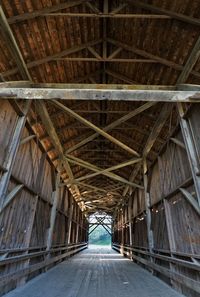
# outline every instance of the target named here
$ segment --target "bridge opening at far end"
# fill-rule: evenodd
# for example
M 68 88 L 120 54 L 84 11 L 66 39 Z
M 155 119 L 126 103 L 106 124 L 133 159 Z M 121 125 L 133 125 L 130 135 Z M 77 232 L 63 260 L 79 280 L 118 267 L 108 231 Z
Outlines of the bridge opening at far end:
M 102 247 L 111 248 L 111 234 L 112 218 L 111 216 L 104 212 L 99 211 L 89 216 L 89 247 L 92 248 L 97 248 Z

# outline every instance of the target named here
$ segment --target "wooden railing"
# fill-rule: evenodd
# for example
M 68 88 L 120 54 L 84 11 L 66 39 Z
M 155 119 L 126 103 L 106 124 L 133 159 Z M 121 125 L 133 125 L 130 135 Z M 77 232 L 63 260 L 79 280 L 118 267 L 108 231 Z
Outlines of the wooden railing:
M 32 273 L 38 271 L 43 268 L 47 268 L 50 265 L 55 264 L 55 263 L 79 252 L 87 248 L 87 243 L 80 243 L 76 244 L 64 246 L 62 245 L 54 246 L 49 250 L 47 251 L 45 246 L 40 247 L 36 247 L 25 249 L 14 249 L 0 250 L 0 268 L 5 268 L 8 264 L 10 268 L 14 264 L 19 263 L 23 263 L 28 260 L 35 258 L 36 259 L 39 257 L 43 257 L 43 260 L 38 261 L 38 263 L 34 264 L 27 265 L 23 268 L 16 269 L 12 272 L 4 275 L 3 269 L 1 269 L 0 286 L 1 287 L 5 286 L 11 282 L 19 280 L 23 277 L 27 276 Z M 12 254 L 12 256 L 8 255 Z
M 139 263 L 144 265 L 145 267 L 157 272 L 165 276 L 171 280 L 177 282 L 186 287 L 196 292 L 200 293 L 200 282 L 195 280 L 200 271 L 200 266 L 199 262 L 200 258 L 200 255 L 182 253 L 176 252 L 157 250 L 155 249 L 153 253 L 149 252 L 148 249 L 143 248 L 143 249 L 137 247 L 125 246 L 114 243 L 112 244 L 113 249 L 119 252 L 124 255 L 125 255 Z M 176 268 L 176 267 L 189 269 L 191 272 L 190 274 L 191 278 L 185 275 L 180 273 L 180 271 L 176 272 Z M 167 268 L 163 265 L 159 264 L 157 260 L 161 260 L 161 261 L 169 263 L 169 268 Z M 170 264 L 175 265 L 174 267 L 175 269 L 170 269 Z

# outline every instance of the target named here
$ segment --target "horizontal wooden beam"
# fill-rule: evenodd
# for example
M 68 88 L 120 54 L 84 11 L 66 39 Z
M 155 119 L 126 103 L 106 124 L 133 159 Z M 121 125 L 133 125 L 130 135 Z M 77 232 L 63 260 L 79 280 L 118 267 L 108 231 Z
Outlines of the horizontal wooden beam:
M 128 85 L 98 85 L 94 84 L 90 85 L 85 84 L 65 85 L 61 88 L 62 85 L 56 86 L 56 84 L 43 86 L 41 84 L 39 88 L 37 84 L 31 84 L 27 87 L 17 87 L 12 88 L 12 84 L 0 83 L 0 98 L 19 99 L 34 99 L 39 100 L 43 99 L 54 100 L 55 98 L 65 100 L 109 100 L 132 101 L 141 101 L 164 102 L 200 102 L 200 86 L 198 85 L 192 86 L 191 90 L 184 91 L 175 89 L 174 90 L 170 87 L 158 86 L 150 86 Z
M 8 18 L 8 23 L 11 24 L 12 24 L 32 19 L 43 16 L 44 14 L 51 13 L 61 10 L 66 9 L 83 4 L 84 3 L 92 1 L 90 0 L 70 0 L 66 2 L 65 2 L 50 6 L 30 12 L 25 13 Z
M 178 64 L 174 62 L 161 57 L 153 54 L 147 51 L 140 48 L 135 47 L 134 45 L 126 44 L 120 41 L 112 39 L 113 38 L 107 38 L 107 41 L 112 44 L 118 47 L 120 47 L 127 51 L 129 51 L 138 55 L 142 57 L 154 60 L 158 61 L 156 62 L 176 70 L 179 71 L 183 71 L 185 67 L 182 65 Z M 200 73 L 197 71 L 193 70 L 192 72 L 191 70 L 191 74 L 197 77 L 200 77 Z
M 44 14 L 44 16 L 49 17 L 68 17 L 72 18 L 74 17 L 78 18 L 82 17 L 87 18 L 109 18 L 116 19 L 114 18 L 133 19 L 163 19 L 163 20 L 167 19 L 171 19 L 171 17 L 163 14 L 137 14 L 129 13 L 125 14 L 121 13 L 101 13 L 103 12 L 97 13 L 86 13 L 82 12 L 78 13 L 64 13 L 60 12 L 62 13 L 48 13 Z
M 130 0 L 126 0 L 124 1 L 133 6 L 145 9 L 152 12 L 160 14 L 165 14 L 163 15 L 169 16 L 174 19 L 180 21 L 193 25 L 195 25 L 200 26 L 200 22 L 199 18 L 196 18 L 182 14 L 172 10 L 165 9 L 165 8 L 150 4 L 135 0 L 134 1 Z
M 79 56 L 81 57 L 69 57 L 57 58 L 54 60 L 59 61 L 66 61 L 75 62 L 79 61 L 84 62 L 101 62 L 118 63 L 157 63 L 157 61 L 152 59 L 143 59 L 125 58 L 106 58 L 98 57 L 100 58 L 89 57 L 85 57 Z
M 12 282 L 17 280 L 24 276 L 26 276 L 32 273 L 50 265 L 74 254 L 81 251 L 86 248 L 87 248 L 87 244 L 86 243 L 82 243 L 82 244 L 73 245 L 72 247 L 70 246 L 65 247 L 64 249 L 60 248 L 61 252 L 63 250 L 64 252 L 63 254 L 47 259 L 36 264 L 33 264 L 26 268 L 20 268 L 16 271 L 8 273 L 3 276 L 1 276 L 0 283 L 0 287 L 2 287 Z M 55 250 L 53 249 L 49 251 L 49 254 L 55 252 Z M 44 251 L 43 250 L 43 254 L 45 254 L 48 252 Z M 66 251 L 64 251 L 65 248 Z
M 90 42 L 83 43 L 80 45 L 76 45 L 67 49 L 64 50 L 58 53 L 53 54 L 40 59 L 28 62 L 27 63 L 26 65 L 27 69 L 30 69 L 52 61 L 54 61 L 67 56 L 81 51 L 85 49 L 89 46 L 93 46 L 97 44 L 102 42 L 101 38 L 97 40 L 89 41 Z M 16 74 L 18 72 L 18 68 L 11 68 L 13 69 L 6 70 L 6 71 L 1 73 L 2 77 L 4 77 Z M 94 75 L 91 73 L 89 74 L 87 76 L 87 73 L 84 77 L 80 77 L 74 78 L 77 83 L 80 81 L 80 82 Z M 99 72 L 101 71 L 96 71 Z

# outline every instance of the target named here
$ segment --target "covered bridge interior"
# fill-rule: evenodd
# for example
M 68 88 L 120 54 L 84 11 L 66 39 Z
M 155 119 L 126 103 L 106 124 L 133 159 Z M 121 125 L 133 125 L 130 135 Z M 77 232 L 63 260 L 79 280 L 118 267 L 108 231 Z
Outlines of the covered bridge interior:
M 79 297 L 110 296 L 180 296 L 197 297 L 200 293 L 200 87 L 200 0 L 124 0 L 29 0 L 25 1 L 2 0 L 0 8 L 0 252 L 0 295 L 17 296 Z M 104 213 L 112 217 L 112 251 L 97 250 L 92 252 L 88 248 L 89 215 Z M 115 252 L 120 252 L 125 258 Z

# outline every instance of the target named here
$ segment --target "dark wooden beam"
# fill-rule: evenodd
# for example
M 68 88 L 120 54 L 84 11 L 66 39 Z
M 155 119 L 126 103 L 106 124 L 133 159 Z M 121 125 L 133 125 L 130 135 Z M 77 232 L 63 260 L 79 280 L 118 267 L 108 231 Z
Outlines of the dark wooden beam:
M 67 49 L 55 54 L 47 56 L 44 58 L 37 60 L 29 62 L 27 62 L 26 67 L 28 69 L 30 69 L 46 63 L 60 59 L 60 58 L 68 56 L 68 55 L 76 53 L 85 49 L 89 46 L 93 46 L 97 44 L 102 42 L 101 38 L 97 40 L 95 40 L 84 43 L 80 45 L 74 46 L 68 49 Z M 1 73 L 2 78 L 3 77 L 4 77 L 16 74 L 18 72 L 18 68 L 14 68 Z M 83 77 L 79 78 L 75 78 L 76 82 L 82 81 L 87 79 L 92 76 L 94 76 L 96 72 L 95 73 L 86 75 Z
M 165 15 L 170 17 L 176 20 L 184 22 L 188 24 L 200 26 L 200 20 L 197 18 L 196 18 L 179 13 L 175 12 L 175 11 L 164 9 L 166 8 L 158 7 L 158 6 L 142 2 L 143 1 L 131 0 L 124 0 L 131 5 L 145 9 L 156 13 Z
M 11 54 L 12 54 L 12 58 L 13 58 L 17 65 L 17 69 L 18 69 L 21 75 L 24 80 L 32 80 L 26 65 L 22 55 L 16 41 L 11 29 L 9 25 L 5 15 L 1 6 L 0 7 L 0 29 L 2 33 L 2 35 Z
M 157 61 L 157 63 L 159 63 L 166 66 L 179 71 L 183 71 L 184 67 L 183 65 L 180 65 L 174 62 L 170 61 L 166 59 L 155 55 L 142 49 L 137 48 L 133 45 L 129 45 L 124 43 L 120 41 L 115 40 L 111 38 L 106 39 L 112 44 L 117 45 L 115 46 L 121 47 L 126 50 L 134 53 L 143 57 Z M 200 77 L 200 73 L 196 71 L 193 71 L 190 73 L 197 77 Z
M 198 60 L 200 56 L 200 35 L 199 37 L 195 43 L 194 47 L 192 49 L 191 53 L 190 53 L 188 58 L 180 75 L 178 78 L 177 83 L 178 84 L 186 83 L 187 80 L 189 76 L 192 72 L 193 67 L 194 67 Z
M 24 13 L 19 15 L 13 16 L 9 18 L 8 19 L 9 24 L 12 24 L 32 19 L 43 16 L 46 14 L 55 12 L 61 10 L 66 9 L 83 4 L 84 3 L 92 1 L 90 0 L 71 0 L 69 1 L 55 5 L 50 6 L 31 12 Z

